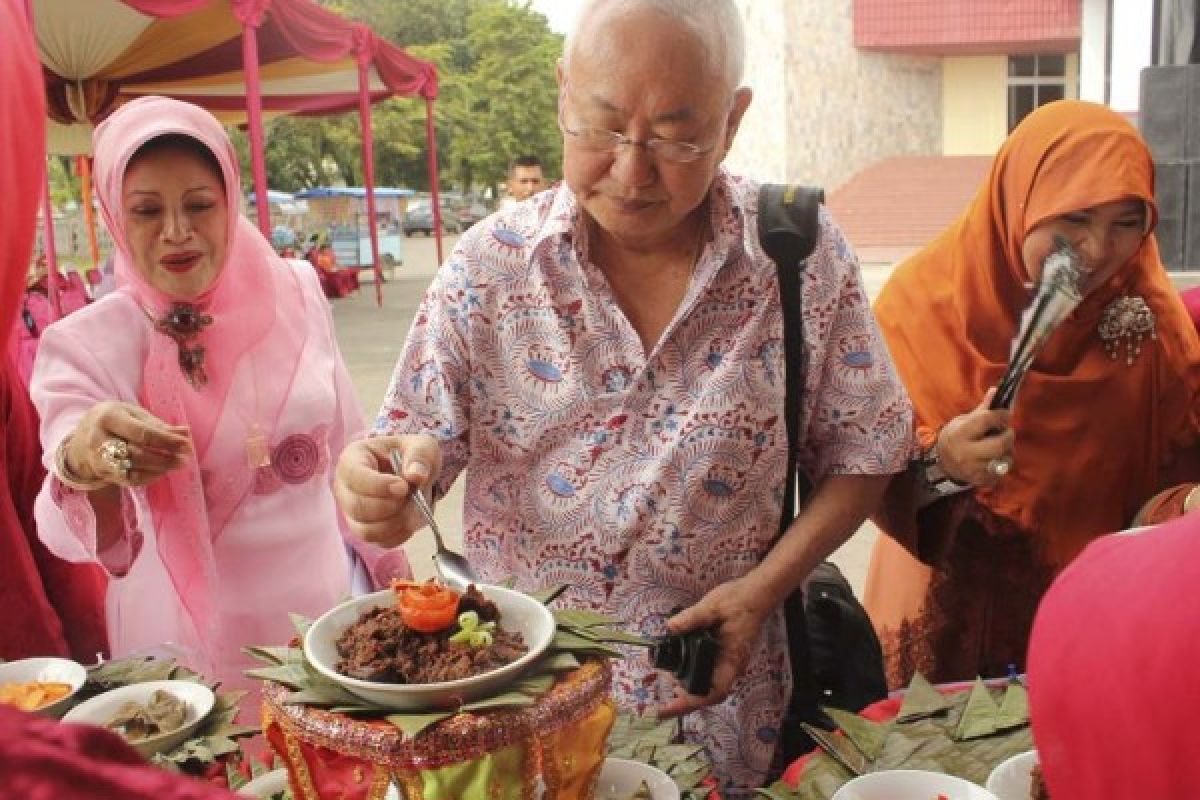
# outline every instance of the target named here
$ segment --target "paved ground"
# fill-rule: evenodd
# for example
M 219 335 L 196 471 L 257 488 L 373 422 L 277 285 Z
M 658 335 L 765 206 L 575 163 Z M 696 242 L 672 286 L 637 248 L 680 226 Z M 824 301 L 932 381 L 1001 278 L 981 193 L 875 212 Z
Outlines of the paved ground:
M 436 270 L 436 250 L 432 239 L 417 237 L 404 240 L 404 264 L 383 284 L 384 306 L 376 306 L 374 283 L 364 283 L 361 291 L 352 296 L 334 301 L 334 316 L 341 348 L 368 420 L 373 419 L 387 387 L 399 348 L 410 327 L 419 300 Z M 856 590 L 861 592 L 870 549 L 878 532 L 869 523 L 833 556 Z M 461 496 L 456 489 L 438 506 L 437 515 L 441 529 L 454 548 L 461 546 Z M 418 533 L 406 547 L 418 577 L 430 574 L 429 556 L 432 551 L 432 540 L 428 533 Z M 868 293 L 873 300 L 886 277 L 888 268 L 871 266 L 864 270 Z M 454 241 L 453 237 L 446 241 L 447 254 Z

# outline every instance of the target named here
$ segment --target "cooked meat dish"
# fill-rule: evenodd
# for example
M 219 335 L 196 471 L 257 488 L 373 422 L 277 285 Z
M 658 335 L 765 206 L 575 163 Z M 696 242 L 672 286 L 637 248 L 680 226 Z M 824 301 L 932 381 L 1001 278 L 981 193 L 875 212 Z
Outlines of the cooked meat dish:
M 475 611 L 482 622 L 496 622 L 492 643 L 481 646 L 448 641 L 458 629 L 457 623 L 435 633 L 421 633 L 406 626 L 399 611 L 393 606 L 376 608 L 363 613 L 337 640 L 336 645 L 340 660 L 336 667 L 339 673 L 358 679 L 385 683 L 418 684 L 438 683 L 470 677 L 488 672 L 515 661 L 527 651 L 528 647 L 519 633 L 507 631 L 500 625 L 498 608 L 472 585 L 459 601 L 458 614 Z

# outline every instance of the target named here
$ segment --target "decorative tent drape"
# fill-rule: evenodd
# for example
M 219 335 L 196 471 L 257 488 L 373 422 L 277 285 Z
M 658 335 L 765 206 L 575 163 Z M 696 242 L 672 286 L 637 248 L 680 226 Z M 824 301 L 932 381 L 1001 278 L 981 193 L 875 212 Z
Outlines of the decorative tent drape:
M 280 114 L 320 115 L 359 109 L 363 141 L 363 155 L 378 303 L 382 303 L 380 261 L 375 228 L 370 104 L 396 95 L 425 97 L 433 192 L 437 193 L 436 146 L 432 122 L 432 104 L 438 93 L 435 66 L 417 59 L 379 37 L 363 25 L 346 20 L 309 0 L 91 0 L 85 5 L 72 0 L 33 0 L 32 6 L 45 77 L 51 153 L 82 153 L 90 148 L 90 128 L 120 104 L 141 95 L 164 94 L 201 105 L 229 124 L 246 123 L 251 141 L 258 224 L 269 237 L 269 208 L 263 156 L 263 118 Z M 441 256 L 440 226 L 437 245 Z
M 77 171 L 81 181 L 81 193 L 84 224 L 88 238 L 89 252 L 94 269 L 100 267 L 99 248 L 96 234 L 94 210 L 91 201 L 92 193 L 91 160 L 88 156 L 81 155 L 76 157 Z

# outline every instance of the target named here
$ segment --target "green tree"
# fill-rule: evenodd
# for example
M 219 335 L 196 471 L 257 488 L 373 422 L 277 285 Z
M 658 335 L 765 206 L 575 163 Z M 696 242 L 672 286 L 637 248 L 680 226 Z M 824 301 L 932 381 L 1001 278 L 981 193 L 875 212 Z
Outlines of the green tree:
M 323 118 L 279 117 L 265 124 L 264 135 L 266 140 L 265 163 L 269 187 L 293 192 L 340 181 L 353 186 L 361 181 L 361 140 L 359 136 L 357 115 L 345 114 Z M 239 156 L 247 189 L 252 185 L 248 137 L 244 131 L 236 130 L 230 132 Z
M 466 176 L 480 178 L 492 185 L 502 182 L 511 159 L 526 153 L 539 154 L 551 173 L 556 173 L 561 159 L 561 136 L 557 126 L 557 87 L 554 79 L 555 63 L 561 52 L 561 37 L 549 31 L 544 17 L 524 4 L 517 6 L 502 2 L 480 2 L 468 18 L 467 42 L 476 59 L 466 78 L 471 88 L 473 105 L 466 124 L 473 135 L 451 139 L 451 162 L 463 163 Z M 473 146 L 471 140 L 489 142 L 485 149 Z
M 79 206 L 82 202 L 82 180 L 75 170 L 75 156 L 50 155 L 47 160 L 47 173 L 50 186 L 50 194 L 53 205 L 56 209 L 63 209 L 72 205 Z
M 533 153 L 543 158 L 550 179 L 557 177 L 561 156 L 561 142 L 556 121 L 555 61 L 561 51 L 562 37 L 549 30 L 545 17 L 520 0 L 414 0 L 400 5 L 392 0 L 327 0 L 326 5 L 367 24 L 378 34 L 409 51 L 414 56 L 433 62 L 438 69 L 439 96 L 434 106 L 441 184 L 466 191 L 502 183 L 509 162 L 518 155 Z M 424 123 L 424 102 L 418 98 L 397 98 L 375 106 L 372 121 L 375 136 L 376 178 L 381 185 L 394 184 L 425 188 L 429 185 Z M 356 115 L 347 121 L 320 120 L 329 140 L 342 146 L 327 151 L 325 157 L 336 162 L 343 177 L 359 168 L 360 137 Z

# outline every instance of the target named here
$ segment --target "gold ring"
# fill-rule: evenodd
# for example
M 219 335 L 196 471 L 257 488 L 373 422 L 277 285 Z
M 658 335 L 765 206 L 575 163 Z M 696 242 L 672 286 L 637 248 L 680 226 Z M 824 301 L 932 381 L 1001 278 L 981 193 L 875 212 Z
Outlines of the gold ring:
M 1012 466 L 1012 462 L 1011 458 L 1006 457 L 1002 458 L 995 458 L 990 460 L 987 465 L 987 471 L 992 475 L 999 478 L 1003 477 L 1009 473 Z
M 103 442 L 98 449 L 100 457 L 116 476 L 122 480 L 127 480 L 132 467 L 128 442 L 118 437 L 110 437 Z

